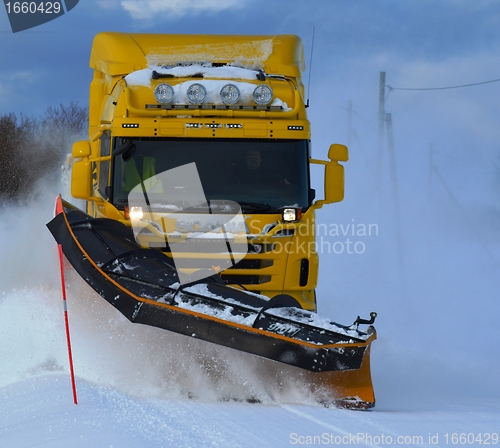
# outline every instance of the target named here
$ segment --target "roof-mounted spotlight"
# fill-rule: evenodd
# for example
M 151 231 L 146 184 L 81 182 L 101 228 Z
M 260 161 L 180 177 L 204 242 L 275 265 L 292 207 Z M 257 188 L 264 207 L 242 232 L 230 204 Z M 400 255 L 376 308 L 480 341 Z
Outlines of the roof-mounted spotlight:
M 187 90 L 187 96 L 189 101 L 193 104 L 201 104 L 205 100 L 207 92 L 205 88 L 202 84 L 196 83 L 190 86 Z
M 158 103 L 167 104 L 171 102 L 174 96 L 174 92 L 173 88 L 169 84 L 163 83 L 158 85 L 157 85 L 154 91 L 154 95 Z
M 224 104 L 229 105 L 235 104 L 238 100 L 240 96 L 240 92 L 239 90 L 235 85 L 231 84 L 226 84 L 228 85 L 223 86 L 221 90 L 220 91 L 220 96 L 221 100 Z
M 254 89 L 253 93 L 253 97 L 255 102 L 260 105 L 266 105 L 270 103 L 273 97 L 273 92 L 271 88 L 269 86 L 265 85 L 259 85 Z

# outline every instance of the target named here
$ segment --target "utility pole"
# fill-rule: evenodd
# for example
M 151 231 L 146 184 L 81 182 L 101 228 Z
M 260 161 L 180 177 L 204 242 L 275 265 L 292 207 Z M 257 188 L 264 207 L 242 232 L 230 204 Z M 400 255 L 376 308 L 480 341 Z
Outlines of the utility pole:
M 389 168 L 391 180 L 393 201 L 394 219 L 396 238 L 397 254 L 400 272 L 400 279 L 401 291 L 403 295 L 406 293 L 406 274 L 404 262 L 403 243 L 401 227 L 401 222 L 399 206 L 399 199 L 396 167 L 396 163 L 393 134 L 392 117 L 391 113 L 387 113 L 385 116 L 385 120 L 387 135 L 387 142 L 389 161 Z
M 385 110 L 384 104 L 385 100 L 385 94 L 386 72 L 380 72 L 379 83 L 379 94 L 378 117 L 378 139 L 377 162 L 377 189 L 380 196 L 382 193 L 382 164 L 383 154 L 384 132 Z
M 392 114 L 388 112 L 385 116 L 385 120 L 387 129 L 387 141 L 389 160 L 389 167 L 391 179 L 394 206 L 397 216 L 396 218 L 399 222 L 399 213 L 398 192 L 395 155 L 393 134 L 392 119 Z

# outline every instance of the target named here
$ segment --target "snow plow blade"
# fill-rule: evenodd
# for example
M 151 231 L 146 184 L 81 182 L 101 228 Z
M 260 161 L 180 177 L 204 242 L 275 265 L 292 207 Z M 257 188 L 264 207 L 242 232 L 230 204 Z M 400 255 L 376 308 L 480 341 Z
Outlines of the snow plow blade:
M 375 312 L 370 322 L 359 319 L 351 326 L 340 325 L 302 308 L 292 297 L 283 295 L 271 298 L 229 287 L 216 275 L 191 283 L 180 285 L 174 263 L 167 255 L 156 249 L 143 248 L 136 243 L 132 229 L 117 221 L 105 218 L 93 218 L 58 197 L 55 218 L 46 225 L 61 246 L 65 256 L 82 278 L 98 293 L 132 322 L 146 324 L 235 349 L 299 368 L 301 376 L 323 404 L 358 409 L 367 409 L 374 406 L 375 400 L 370 371 L 370 344 L 377 337 L 374 328 L 370 325 L 365 333 L 358 329 L 358 324 L 372 324 Z

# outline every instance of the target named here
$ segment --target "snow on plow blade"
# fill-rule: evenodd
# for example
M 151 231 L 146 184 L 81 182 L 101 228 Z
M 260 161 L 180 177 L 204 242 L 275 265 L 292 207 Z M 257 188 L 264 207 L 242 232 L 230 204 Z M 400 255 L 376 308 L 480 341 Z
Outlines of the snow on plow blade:
M 298 302 L 289 296 L 267 297 L 226 286 L 217 275 L 181 285 L 173 261 L 159 250 L 143 248 L 135 242 L 132 229 L 120 222 L 104 218 L 93 218 L 58 197 L 57 216 L 46 225 L 61 246 L 66 257 L 76 270 L 91 287 L 132 322 L 146 324 L 253 354 L 302 369 L 300 374 L 324 404 L 367 410 L 375 405 L 375 400 L 370 371 L 370 345 L 377 335 L 372 325 L 364 332 L 358 329 L 358 324 L 373 322 L 360 320 L 352 326 L 339 325 L 312 312 L 300 309 Z

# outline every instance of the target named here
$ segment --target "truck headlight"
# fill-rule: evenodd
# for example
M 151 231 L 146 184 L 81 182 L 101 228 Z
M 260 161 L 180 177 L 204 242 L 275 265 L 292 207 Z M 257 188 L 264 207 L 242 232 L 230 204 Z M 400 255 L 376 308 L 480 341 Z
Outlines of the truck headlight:
M 174 91 L 172 87 L 168 84 L 164 83 L 157 85 L 154 91 L 154 95 L 156 99 L 159 103 L 167 104 L 171 102 L 174 96 Z
M 221 90 L 220 91 L 220 97 L 223 103 L 227 105 L 231 105 L 236 103 L 238 100 L 240 96 L 240 92 L 238 88 L 234 85 L 232 84 L 228 84 L 224 86 L 223 86 Z
M 254 89 L 253 93 L 253 97 L 255 102 L 260 105 L 266 105 L 271 102 L 271 101 L 273 97 L 273 92 L 271 88 L 269 86 L 265 85 L 259 85 Z
M 284 222 L 297 222 L 301 219 L 301 215 L 302 213 L 301 209 L 291 208 L 284 208 L 282 214 L 282 218 Z
M 142 207 L 136 207 L 132 206 L 129 210 L 129 215 L 131 220 L 139 220 L 143 219 L 144 216 L 143 212 Z
M 187 90 L 187 96 L 189 101 L 194 104 L 202 104 L 205 99 L 207 92 L 205 88 L 202 84 L 196 83 L 190 86 Z

